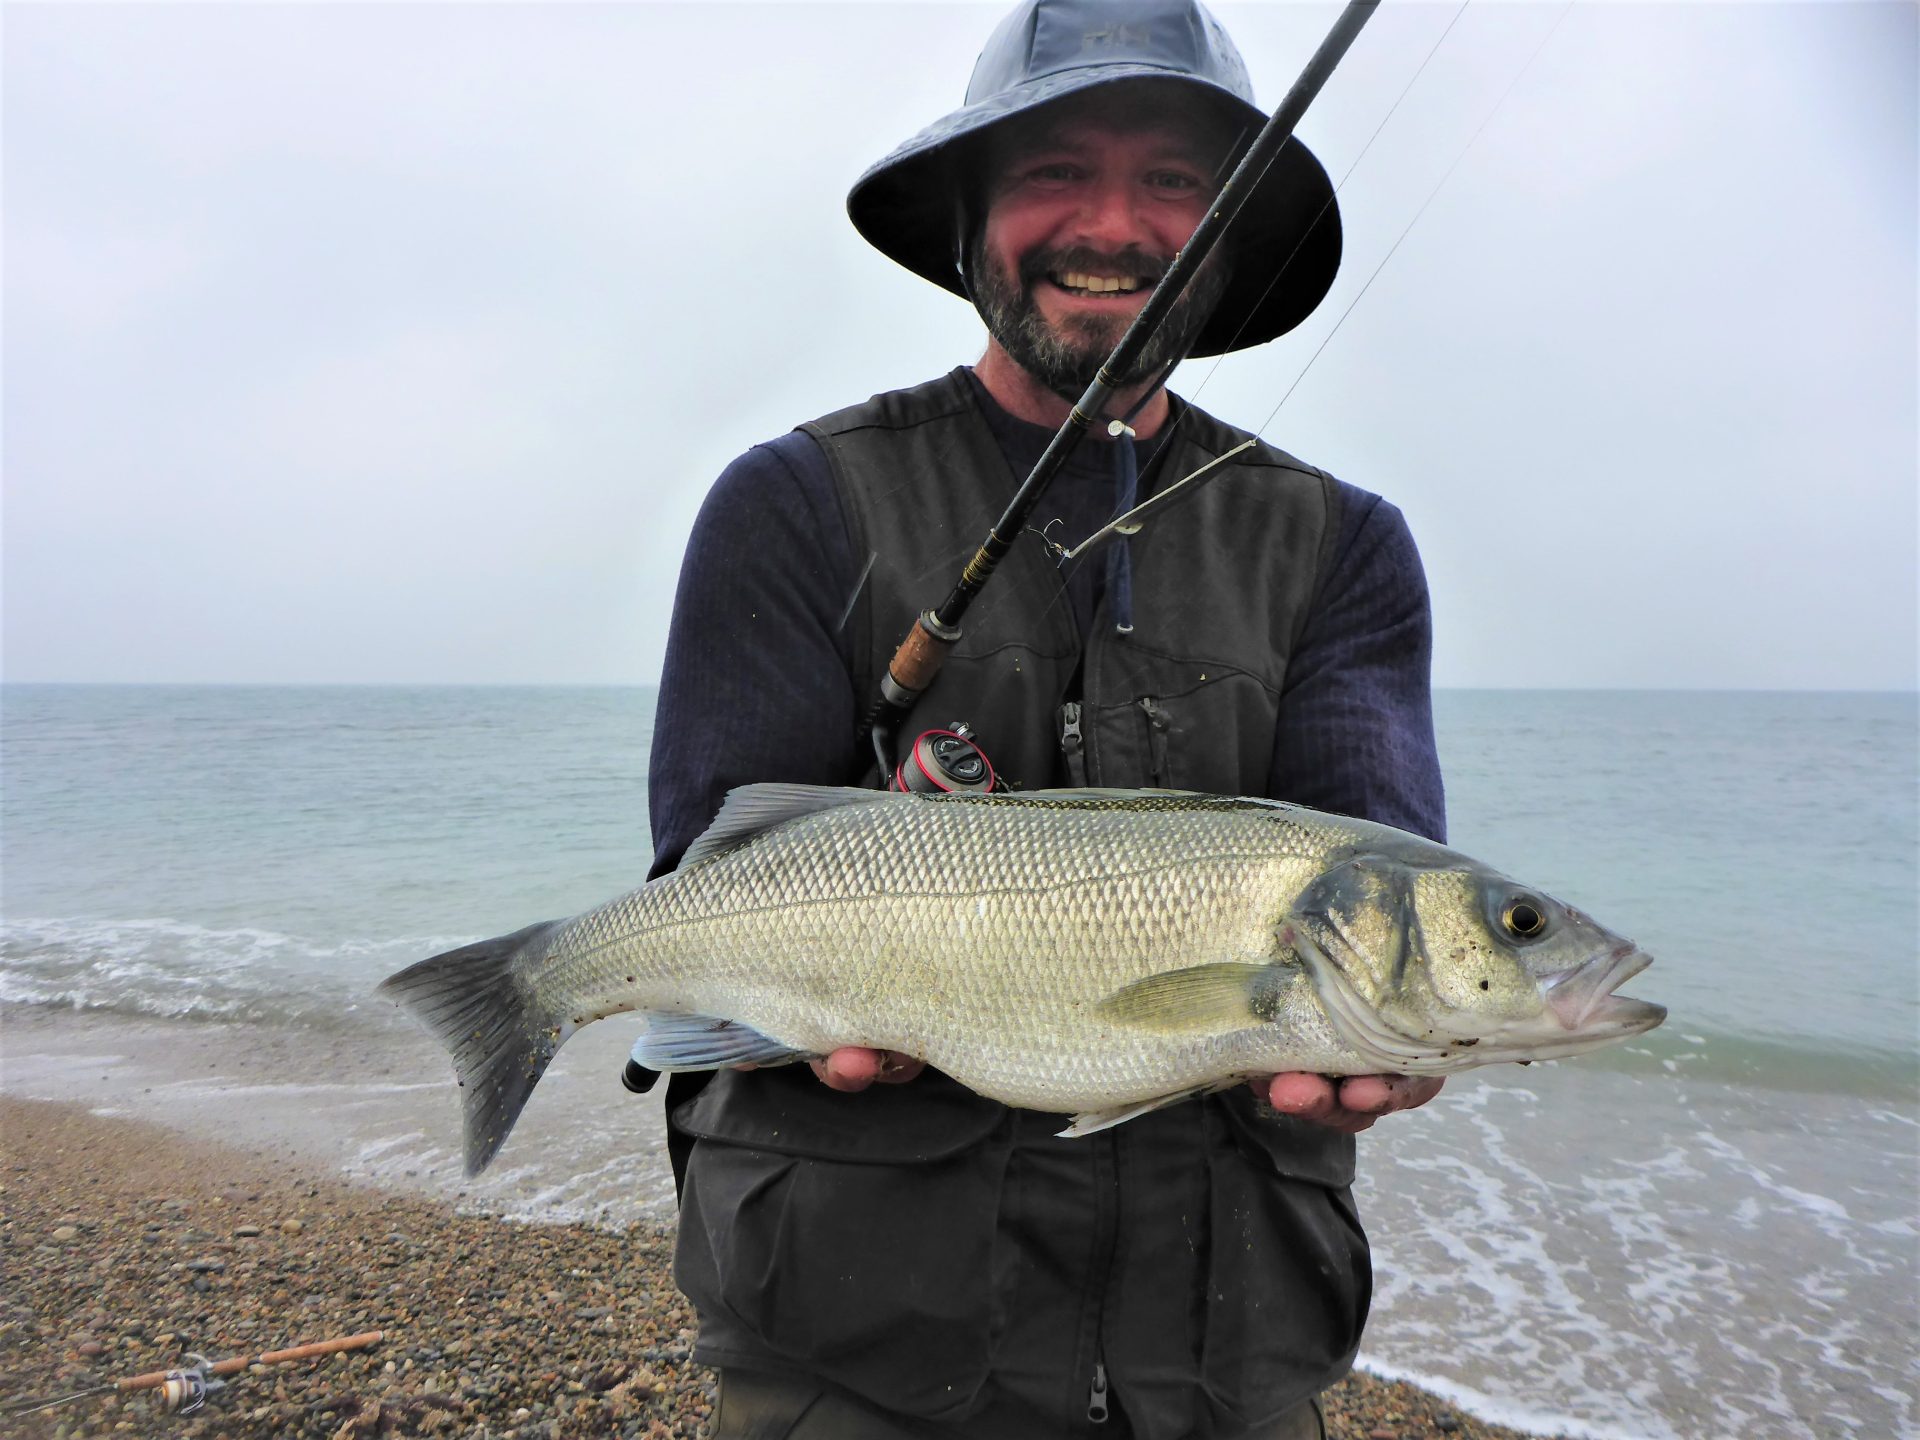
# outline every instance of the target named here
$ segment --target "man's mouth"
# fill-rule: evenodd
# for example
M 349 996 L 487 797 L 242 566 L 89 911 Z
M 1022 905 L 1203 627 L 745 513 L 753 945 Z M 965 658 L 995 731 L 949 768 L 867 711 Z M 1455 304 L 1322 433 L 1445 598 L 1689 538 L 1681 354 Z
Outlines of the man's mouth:
M 1047 277 L 1053 285 L 1072 294 L 1080 295 L 1129 294 L 1152 286 L 1155 282 L 1151 277 L 1136 275 L 1097 275 L 1075 271 L 1049 271 Z

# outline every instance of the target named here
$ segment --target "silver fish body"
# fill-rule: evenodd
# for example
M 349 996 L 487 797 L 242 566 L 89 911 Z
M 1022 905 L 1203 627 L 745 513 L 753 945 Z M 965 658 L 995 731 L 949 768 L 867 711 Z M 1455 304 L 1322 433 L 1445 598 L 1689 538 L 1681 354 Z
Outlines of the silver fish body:
M 1496 1061 L 1557 1058 L 1623 1039 L 1660 1023 L 1665 1011 L 1612 993 L 1649 958 L 1578 912 L 1448 849 L 1399 831 L 1279 803 L 1171 792 L 1065 791 L 1001 797 L 911 795 L 762 784 L 738 789 L 674 873 L 590 913 L 427 959 L 384 982 L 451 1050 L 465 1092 L 468 1170 L 490 1161 L 553 1053 L 578 1026 L 623 1011 L 648 1011 L 649 1028 L 635 1055 L 660 1070 L 775 1063 L 854 1045 L 907 1052 L 1007 1105 L 1073 1114 L 1081 1134 L 1198 1092 L 1274 1071 L 1442 1073 Z

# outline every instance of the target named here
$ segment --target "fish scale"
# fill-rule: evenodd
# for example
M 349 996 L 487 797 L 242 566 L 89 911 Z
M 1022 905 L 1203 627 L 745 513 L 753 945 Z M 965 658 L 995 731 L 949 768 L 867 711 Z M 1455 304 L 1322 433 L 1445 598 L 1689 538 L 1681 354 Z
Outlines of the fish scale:
M 798 786 L 752 786 L 737 791 L 676 872 L 593 912 L 429 959 L 391 978 L 384 987 L 426 1020 L 452 1052 L 466 1095 L 470 1167 L 490 1159 L 552 1054 L 579 1025 L 627 1010 L 648 1011 L 650 1030 L 635 1052 L 657 1068 L 691 1069 L 819 1055 L 849 1044 L 904 1052 L 1007 1104 L 1075 1115 L 1079 1133 L 1245 1076 L 1300 1068 L 1334 1074 L 1446 1069 L 1539 1053 L 1568 1053 L 1613 1039 L 1571 1033 L 1547 1005 L 1548 987 L 1604 951 L 1618 968 L 1622 942 L 1577 914 L 1452 851 L 1398 831 L 1273 802 L 1162 792 L 1063 791 L 1016 797 L 916 796 Z M 1507 894 L 1522 894 L 1560 927 L 1553 937 L 1481 937 Z M 1590 977 L 1580 997 L 1620 1023 L 1626 1005 Z M 1449 937 L 1444 955 L 1422 949 L 1427 932 Z

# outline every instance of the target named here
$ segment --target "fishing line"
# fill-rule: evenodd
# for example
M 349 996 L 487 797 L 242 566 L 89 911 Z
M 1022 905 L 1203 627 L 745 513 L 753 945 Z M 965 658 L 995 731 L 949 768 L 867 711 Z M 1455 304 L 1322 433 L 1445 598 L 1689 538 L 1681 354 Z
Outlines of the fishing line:
M 1303 232 L 1285 261 L 1278 268 L 1254 305 L 1249 307 L 1240 325 L 1234 332 L 1225 351 L 1216 357 L 1189 399 L 1196 400 L 1231 351 L 1257 311 L 1276 287 L 1314 229 L 1334 206 L 1353 175 L 1461 18 L 1472 0 L 1463 1 L 1388 110 L 1334 188 L 1332 193 Z
M 1304 379 L 1322 353 L 1456 170 L 1488 127 L 1573 8 L 1574 0 L 1569 0 L 1551 26 L 1451 163 L 1336 322 L 1255 434 L 1263 434 Z

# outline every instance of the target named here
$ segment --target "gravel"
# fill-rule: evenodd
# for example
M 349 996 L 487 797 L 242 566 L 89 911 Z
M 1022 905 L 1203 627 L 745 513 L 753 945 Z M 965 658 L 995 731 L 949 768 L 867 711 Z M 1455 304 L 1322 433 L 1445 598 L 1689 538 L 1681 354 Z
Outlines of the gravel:
M 576 1225 L 526 1225 L 457 1212 L 432 1200 L 344 1185 L 292 1159 L 225 1148 L 150 1125 L 92 1115 L 82 1108 L 0 1099 L 0 1404 L 79 1392 L 129 1375 L 174 1367 L 195 1351 L 217 1361 L 378 1329 L 386 1338 L 373 1348 L 235 1374 L 194 1416 L 168 1416 L 150 1391 L 90 1397 L 35 1414 L 0 1416 L 0 1432 L 26 1440 L 77 1440 L 81 1437 L 311 1437 L 442 1436 L 452 1440 L 700 1437 L 713 1408 L 713 1373 L 689 1360 L 696 1320 L 671 1283 L 672 1229 L 638 1224 L 619 1233 Z M 1475 1421 L 1425 1391 L 1358 1373 L 1327 1396 L 1332 1440 L 1524 1440 L 1520 1433 Z

